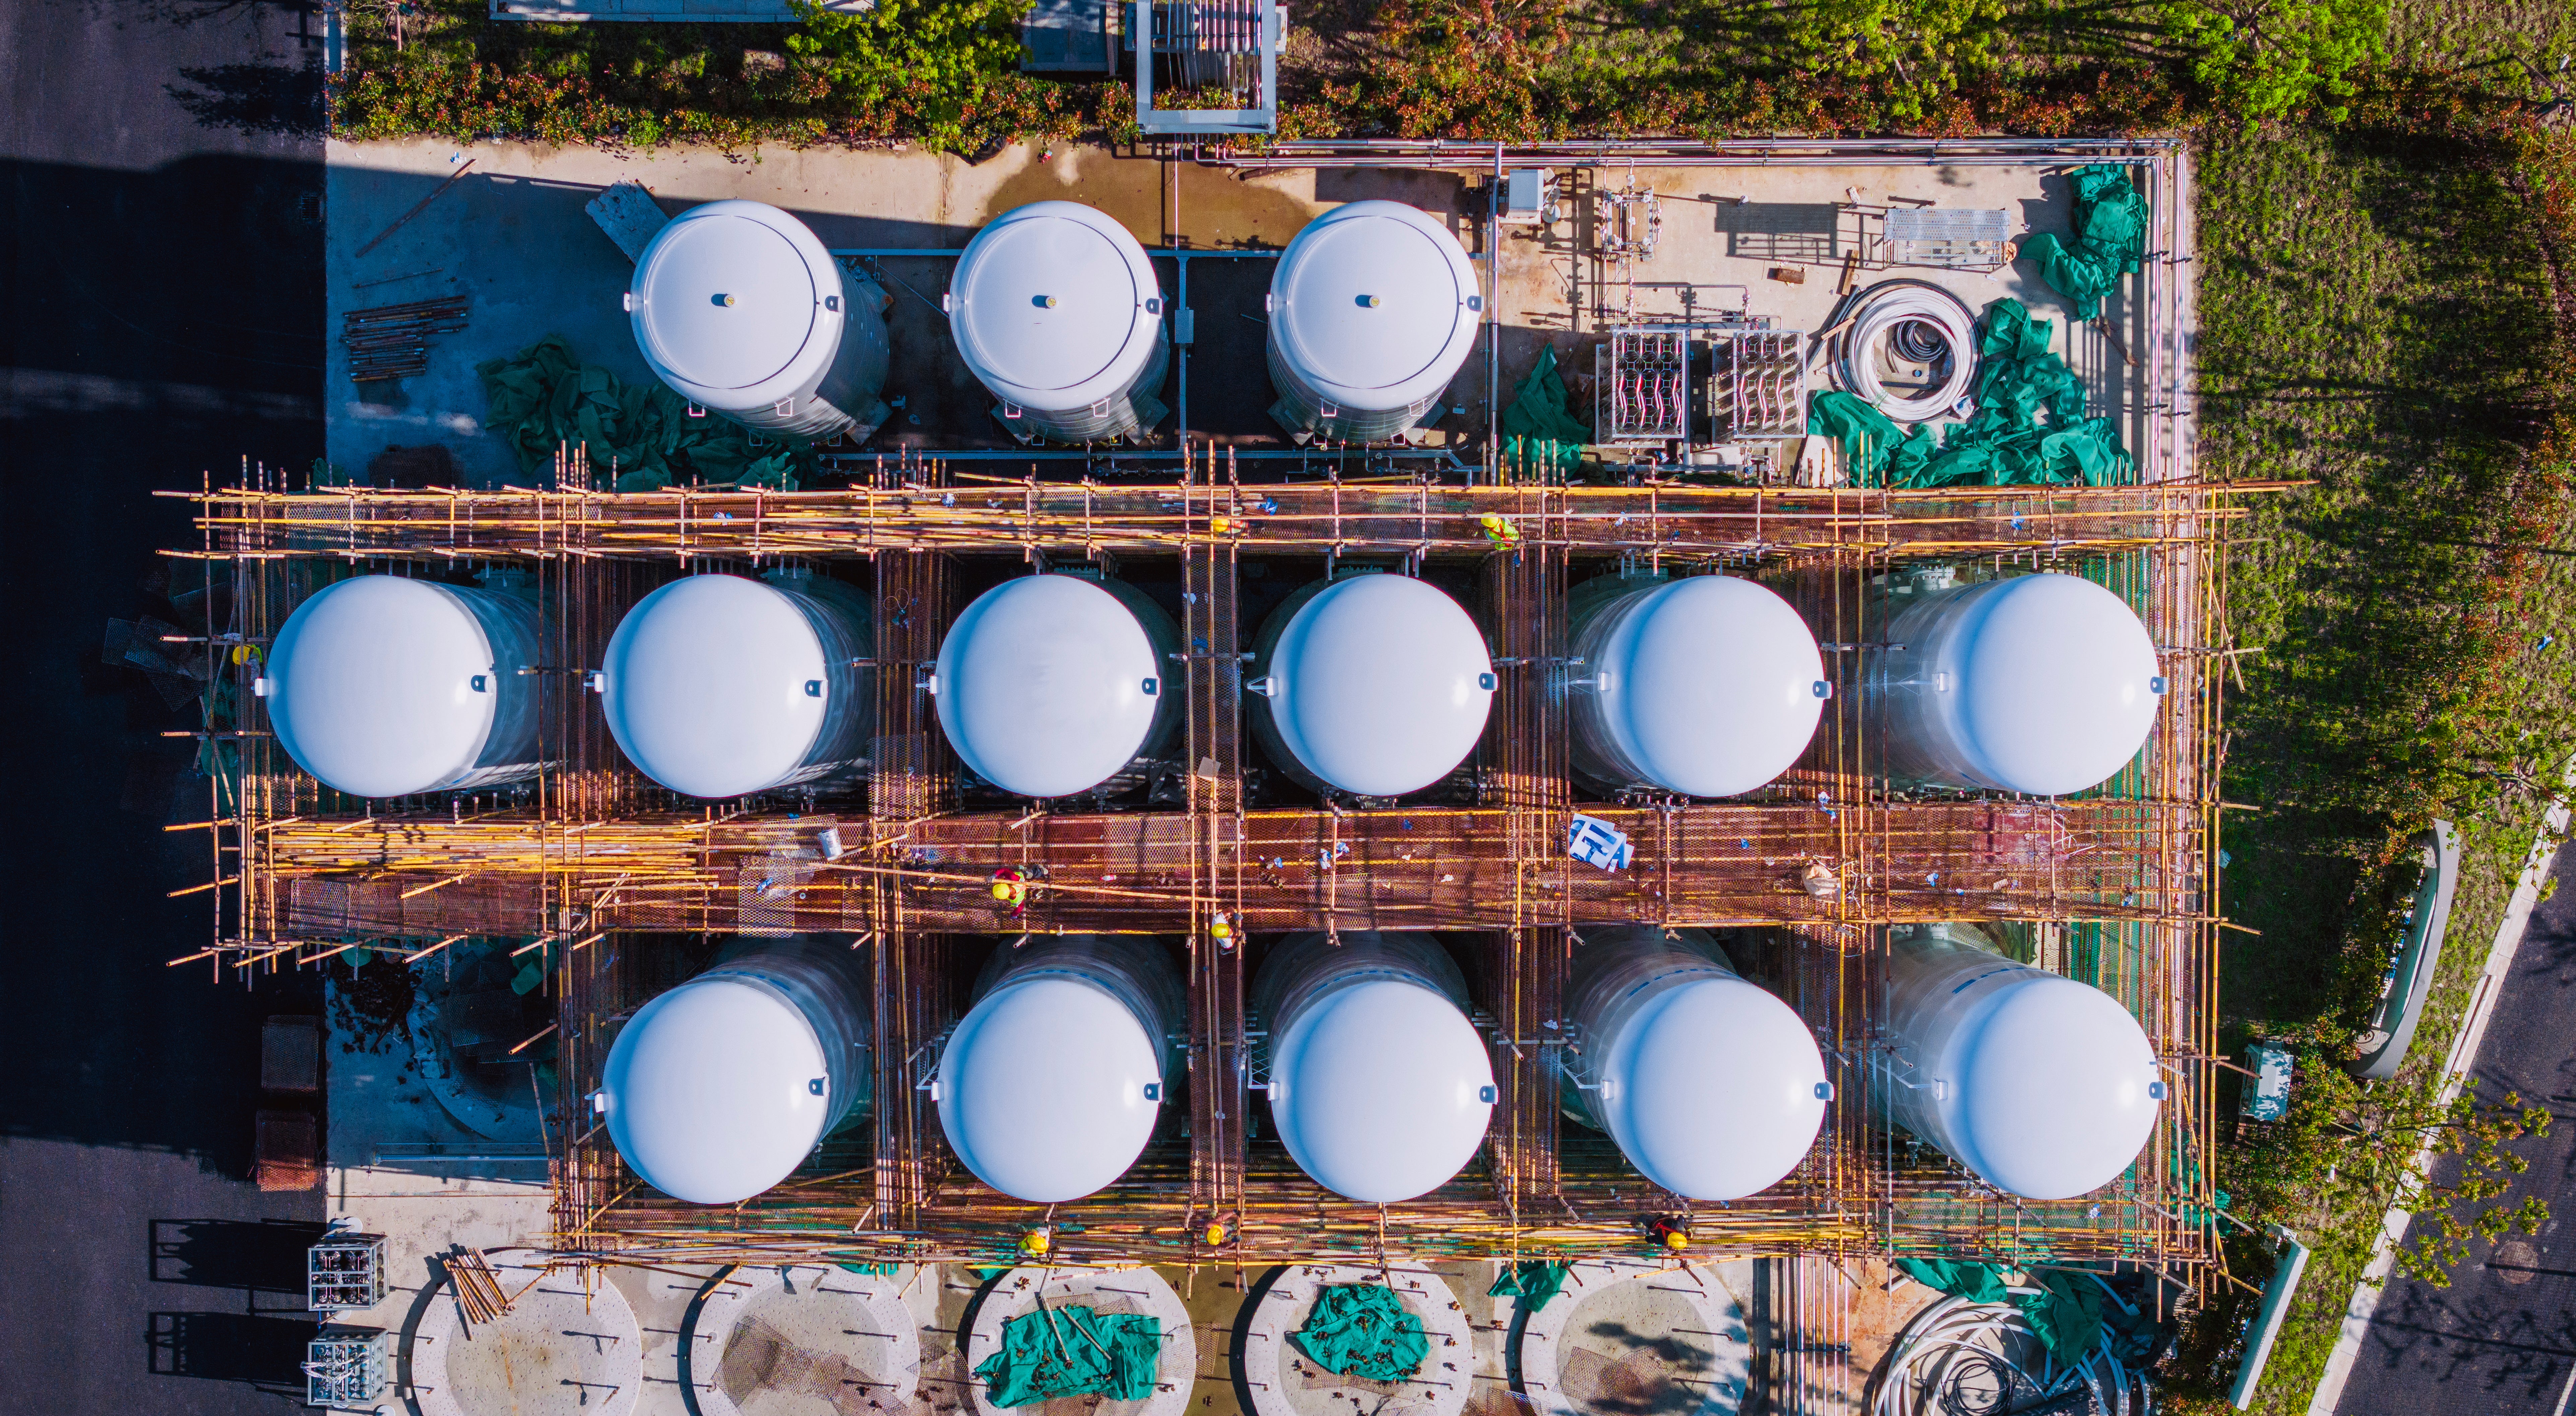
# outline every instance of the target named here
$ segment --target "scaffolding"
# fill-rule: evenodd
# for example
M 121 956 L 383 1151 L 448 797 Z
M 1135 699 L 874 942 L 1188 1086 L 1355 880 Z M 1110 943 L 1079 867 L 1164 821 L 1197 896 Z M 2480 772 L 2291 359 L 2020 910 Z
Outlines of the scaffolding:
M 1449 485 L 1417 477 L 1248 483 L 1234 460 L 1202 447 L 1156 482 L 1007 478 L 898 458 L 846 490 L 598 492 L 574 455 L 547 491 L 296 491 L 251 483 L 196 493 L 203 569 L 230 589 L 234 627 L 200 646 L 230 685 L 233 726 L 210 732 L 213 943 L 188 957 L 224 973 L 305 965 L 357 944 L 419 956 L 477 936 L 549 951 L 561 1049 L 552 1170 L 563 1254 L 648 1262 L 1003 1261 L 1025 1227 L 1053 1218 L 1061 1262 L 1233 1262 L 1602 1254 L 1635 1242 L 1640 1215 L 1690 1214 L 1701 1251 L 1839 1259 L 1863 1251 L 2150 1263 L 2197 1287 L 2220 1261 L 2209 1231 L 2215 992 L 2215 751 L 2225 663 L 2221 540 L 2257 484 L 1907 492 L 1694 486 Z M 1951 919 L 2002 922 L 2038 962 L 2112 991 L 2142 1020 L 2173 1083 L 2153 1143 L 2126 1178 L 2078 1202 L 2004 1197 L 1875 1118 L 1869 1091 L 1886 924 Z M 752 1201 L 712 1213 L 644 1191 L 588 1112 L 616 1020 L 676 981 L 669 935 L 844 932 L 873 971 L 878 1102 L 869 1134 Z M 1858 685 L 1880 577 L 1928 562 L 2068 570 L 2110 586 L 2143 615 L 2170 679 L 2157 729 L 2140 760 L 2099 790 L 2062 800 L 1892 791 L 1878 768 Z M 948 1155 L 923 1087 L 960 999 L 946 962 L 962 937 L 1074 931 L 1182 936 L 1189 960 L 1188 1121 L 1107 1192 L 1051 1211 L 986 1191 Z M 1432 1196 L 1386 1208 L 1335 1199 L 1247 1133 L 1256 1056 L 1243 1008 L 1245 933 L 1397 928 L 1475 933 L 1476 1022 L 1491 1037 L 1501 1097 L 1481 1160 Z M 1798 1009 L 1824 1045 L 1837 1094 L 1813 1152 L 1780 1186 L 1726 1206 L 1693 1205 L 1644 1181 L 1606 1140 L 1565 1134 L 1557 1119 L 1564 967 L 1583 929 L 1610 923 L 1731 929 L 1738 960 Z M 326 579 L 359 572 L 444 573 L 487 565 L 530 570 L 554 635 L 538 679 L 546 769 L 525 785 L 410 801 L 345 800 L 295 769 L 270 737 L 252 681 L 287 610 Z M 873 582 L 880 722 L 864 783 L 713 806 L 670 796 L 623 763 L 581 687 L 623 612 L 673 574 L 805 564 Z M 973 562 L 1108 562 L 1176 559 L 1184 592 L 1186 737 L 1159 805 L 973 809 L 918 686 Z M 1485 744 L 1439 804 L 1250 801 L 1241 725 L 1244 557 L 1449 568 L 1475 577 L 1502 678 Z M 1584 800 L 1566 769 L 1565 594 L 1575 580 L 1619 567 L 1727 571 L 1770 583 L 1817 625 L 1834 691 L 1807 756 L 1774 786 L 1741 801 Z M 1634 858 L 1615 874 L 1567 858 L 1564 831 L 1578 808 L 1627 834 Z M 988 885 L 1007 866 L 1033 880 L 1019 912 L 998 910 Z

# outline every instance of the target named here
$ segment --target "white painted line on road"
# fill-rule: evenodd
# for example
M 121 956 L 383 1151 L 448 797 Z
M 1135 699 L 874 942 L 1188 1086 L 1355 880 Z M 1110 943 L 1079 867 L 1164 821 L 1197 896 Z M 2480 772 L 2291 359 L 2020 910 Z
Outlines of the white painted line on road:
M 2505 976 L 2509 971 L 2550 866 L 2570 824 L 2569 794 L 2576 791 L 2576 759 L 2571 759 L 2562 777 L 2561 793 L 2554 797 L 2533 842 L 2477 982 L 2470 1006 L 2444 1064 L 2443 1102 L 2456 1097 L 2469 1064 L 2473 1063 Z M 2371 1257 L 2348 1303 L 2333 1350 L 2307 1410 L 2307 1416 L 2334 1416 L 2411 1218 L 2411 1212 L 2393 1207 L 2385 1214 Z M 2422 1175 L 2430 1161 L 2430 1140 L 2415 1156 L 2410 1173 Z M 2569 1395 L 2576 1392 L 2576 1378 L 2563 1393 L 2556 1416 L 2566 1416 Z

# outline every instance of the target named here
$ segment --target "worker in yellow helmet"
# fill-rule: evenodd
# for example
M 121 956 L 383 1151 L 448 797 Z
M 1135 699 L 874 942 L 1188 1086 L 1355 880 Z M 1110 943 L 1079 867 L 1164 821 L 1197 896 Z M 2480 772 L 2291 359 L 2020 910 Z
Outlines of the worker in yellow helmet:
M 1489 542 L 1497 548 L 1505 548 L 1517 546 L 1521 537 L 1509 519 L 1497 514 L 1485 514 L 1479 517 L 1479 524 Z
M 1024 909 L 1028 892 L 1027 877 L 1021 870 L 1005 867 L 994 872 L 990 884 L 990 892 L 993 899 L 1016 916 Z

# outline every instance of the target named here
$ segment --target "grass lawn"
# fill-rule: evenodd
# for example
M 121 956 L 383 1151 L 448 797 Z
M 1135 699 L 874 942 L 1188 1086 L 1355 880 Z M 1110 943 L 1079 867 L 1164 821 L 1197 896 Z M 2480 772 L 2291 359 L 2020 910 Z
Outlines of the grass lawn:
M 2432 1088 L 2546 803 L 2576 743 L 2576 559 L 2535 552 L 2571 544 L 2568 449 L 2561 430 L 2571 348 L 2540 234 L 2566 210 L 2549 199 L 2569 142 L 2386 119 L 2335 130 L 2287 126 L 2211 141 L 2201 160 L 2203 462 L 2211 476 L 2311 478 L 2313 488 L 2259 508 L 2232 572 L 2235 643 L 2256 646 L 2231 713 L 2227 797 L 2260 809 L 2228 813 L 2227 913 L 2261 935 L 2231 935 L 2221 969 L 2225 1046 L 2267 1036 L 2294 1041 L 2307 1067 L 2334 1066 L 2377 985 L 2385 936 L 2369 927 L 2388 862 L 2407 835 L 2438 815 L 2460 826 L 2467 850 L 2436 990 L 2405 1073 L 2364 1105 Z M 2285 1136 L 2252 1137 L 2221 1152 L 2221 1182 L 2250 1220 L 2287 1223 L 2316 1248 L 2297 1308 L 2273 1355 L 2257 1410 L 2304 1411 L 2391 1196 L 2321 1164 L 2338 1147 L 2413 1146 L 2414 1137 L 2343 1136 L 2289 1154 Z M 2229 1289 L 2185 1355 L 2203 1384 L 2232 1376 L 2235 1326 L 2252 1309 L 2250 1296 Z M 2258 1280 L 2269 1267 L 2250 1243 L 2235 1246 L 2238 1267 Z

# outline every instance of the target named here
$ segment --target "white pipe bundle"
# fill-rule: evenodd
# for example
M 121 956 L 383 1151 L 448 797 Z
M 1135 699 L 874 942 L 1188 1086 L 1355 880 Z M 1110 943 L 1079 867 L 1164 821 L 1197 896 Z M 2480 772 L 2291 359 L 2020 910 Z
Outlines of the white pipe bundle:
M 1837 356 L 1843 386 L 1899 423 L 1919 423 L 1948 413 L 1973 387 L 1978 365 L 1976 321 L 1961 301 L 1938 287 L 1915 281 L 1890 281 L 1870 288 L 1857 296 L 1845 321 Z M 1880 353 L 1892 340 L 1920 341 L 1929 338 L 1947 345 L 1950 364 L 1948 374 L 1937 387 L 1915 397 L 1900 397 L 1885 389 L 1879 377 Z
M 2091 1397 L 2090 1405 L 2075 1408 L 2118 1416 L 2139 1416 L 2147 1409 L 2135 1374 L 2114 1356 L 2107 1340 L 2071 1366 L 2058 1365 L 2018 1307 L 2005 1304 L 1983 1304 L 1948 1295 L 1913 1317 L 1892 1347 L 1866 1408 L 1870 1416 L 1973 1416 L 2050 1403 L 2083 1387 Z M 2123 1301 L 2104 1284 L 2114 1303 Z

